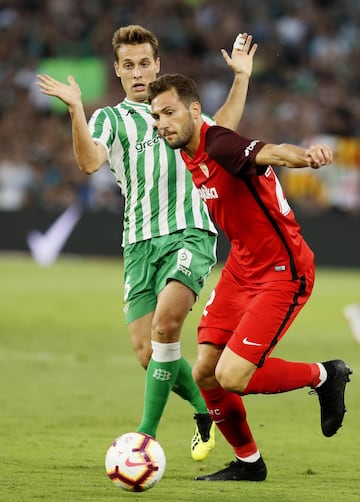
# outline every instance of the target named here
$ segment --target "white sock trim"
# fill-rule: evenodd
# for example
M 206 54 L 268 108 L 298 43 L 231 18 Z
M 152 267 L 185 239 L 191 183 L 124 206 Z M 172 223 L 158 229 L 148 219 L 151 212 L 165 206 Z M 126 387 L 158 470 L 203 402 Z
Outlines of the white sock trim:
M 257 452 L 247 457 L 241 457 L 237 455 L 237 458 L 243 462 L 252 463 L 256 462 L 260 457 L 260 453 L 258 449 Z
M 152 359 L 157 362 L 170 362 L 178 360 L 181 358 L 180 341 L 172 343 L 162 343 L 151 341 L 152 349 L 153 350 L 152 355 Z
M 319 379 L 320 379 L 319 383 L 316 387 L 316 388 L 321 386 L 327 379 L 327 373 L 325 368 L 322 363 L 315 363 L 318 365 L 320 372 Z

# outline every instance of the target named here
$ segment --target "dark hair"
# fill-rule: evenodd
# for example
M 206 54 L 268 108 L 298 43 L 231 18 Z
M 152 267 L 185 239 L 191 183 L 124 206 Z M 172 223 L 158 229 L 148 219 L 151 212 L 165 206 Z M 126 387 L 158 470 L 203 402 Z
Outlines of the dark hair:
M 118 49 L 121 45 L 136 45 L 140 44 L 149 43 L 152 49 L 154 59 L 157 59 L 158 55 L 158 41 L 155 35 L 150 31 L 143 27 L 139 25 L 129 25 L 124 27 L 120 27 L 113 35 L 112 41 L 112 45 L 114 53 L 115 60 L 118 61 L 118 57 L 117 53 Z
M 188 106 L 193 102 L 196 101 L 200 102 L 199 92 L 198 91 L 195 82 L 190 78 L 180 74 L 166 74 L 159 77 L 148 85 L 148 98 L 149 104 L 158 95 L 172 89 L 175 89 L 181 101 Z

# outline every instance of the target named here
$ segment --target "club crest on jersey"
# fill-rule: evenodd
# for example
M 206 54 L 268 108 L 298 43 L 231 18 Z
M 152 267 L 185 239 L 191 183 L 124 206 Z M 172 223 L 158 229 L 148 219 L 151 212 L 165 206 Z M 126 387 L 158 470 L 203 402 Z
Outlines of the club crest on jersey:
M 206 164 L 202 163 L 201 164 L 200 162 L 199 167 L 202 171 L 206 177 L 209 177 L 209 170 Z

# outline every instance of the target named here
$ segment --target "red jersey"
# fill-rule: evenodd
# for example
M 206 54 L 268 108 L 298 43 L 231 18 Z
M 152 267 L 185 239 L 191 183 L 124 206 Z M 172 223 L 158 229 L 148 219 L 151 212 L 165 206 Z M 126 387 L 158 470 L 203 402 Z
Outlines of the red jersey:
M 300 277 L 313 262 L 314 255 L 304 239 L 293 212 L 284 196 L 280 183 L 271 166 L 258 166 L 255 161 L 256 155 L 265 144 L 258 140 L 250 140 L 228 129 L 218 126 L 210 126 L 204 122 L 202 127 L 200 144 L 192 160 L 184 151 L 181 155 L 192 174 L 193 181 L 207 205 L 214 222 L 222 229 L 232 245 L 231 257 L 236 269 L 235 273 L 241 278 L 255 282 L 278 280 L 294 280 Z

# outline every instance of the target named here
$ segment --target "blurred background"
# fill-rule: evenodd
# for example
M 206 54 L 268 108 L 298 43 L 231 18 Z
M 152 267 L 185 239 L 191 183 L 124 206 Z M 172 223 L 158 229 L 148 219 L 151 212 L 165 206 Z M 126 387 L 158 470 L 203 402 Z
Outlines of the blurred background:
M 119 80 L 113 75 L 112 33 L 122 25 L 141 24 L 154 32 L 160 41 L 161 72 L 183 72 L 193 77 L 199 85 L 205 112 L 214 113 L 225 98 L 233 78 L 221 56 L 220 48 L 231 51 L 233 40 L 239 32 L 249 32 L 258 45 L 246 108 L 239 130 L 243 135 L 275 143 L 288 142 L 305 145 L 315 141 L 327 142 L 334 148 L 335 160 L 331 167 L 315 171 L 309 169 L 279 172 L 284 189 L 320 265 L 360 267 L 360 0 L 271 0 L 86 0 L 0 0 L 0 131 L 1 139 L 0 162 L 0 251 L 34 251 L 34 231 L 44 232 L 65 213 L 72 222 L 58 246 L 58 252 L 97 255 L 121 255 L 123 201 L 113 177 L 105 165 L 98 173 L 89 177 L 79 172 L 73 156 L 70 120 L 66 109 L 55 99 L 41 95 L 35 85 L 36 73 L 45 72 L 64 81 L 72 73 L 81 85 L 88 118 L 97 107 L 117 104 L 124 96 Z M 226 256 L 226 244 L 221 237 L 219 251 L 220 260 Z M 41 263 L 49 265 L 58 254 L 54 253 Z

